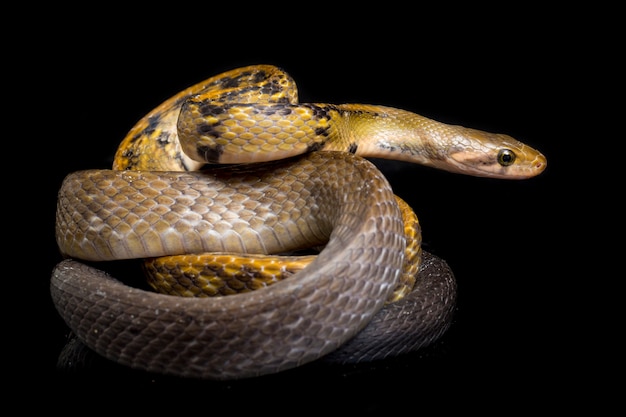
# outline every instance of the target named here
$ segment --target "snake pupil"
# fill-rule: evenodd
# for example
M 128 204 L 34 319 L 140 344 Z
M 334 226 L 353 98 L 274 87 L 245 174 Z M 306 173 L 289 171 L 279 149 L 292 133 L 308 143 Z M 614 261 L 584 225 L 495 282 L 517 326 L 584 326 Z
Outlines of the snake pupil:
M 497 159 L 498 163 L 503 166 L 509 166 L 513 164 L 516 158 L 515 154 L 512 150 L 508 149 L 503 149 L 498 152 Z

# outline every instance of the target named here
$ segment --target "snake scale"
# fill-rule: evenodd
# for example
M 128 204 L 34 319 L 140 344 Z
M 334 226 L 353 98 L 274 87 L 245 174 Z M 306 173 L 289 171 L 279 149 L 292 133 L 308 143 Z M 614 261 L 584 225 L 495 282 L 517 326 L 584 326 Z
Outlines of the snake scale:
M 255 65 L 226 72 L 196 84 L 170 98 L 139 121 L 120 144 L 111 170 L 86 170 L 68 174 L 58 192 L 56 240 L 64 259 L 53 269 L 50 294 L 59 313 L 79 340 L 102 356 L 131 367 L 164 374 L 220 380 L 245 378 L 283 371 L 320 359 L 350 362 L 379 359 L 418 349 L 438 339 L 450 325 L 456 294 L 454 275 L 443 260 L 419 249 L 419 224 L 413 225 L 413 236 L 407 236 L 406 215 L 384 175 L 363 156 L 409 161 L 457 173 L 507 179 L 531 178 L 545 170 L 547 160 L 540 152 L 506 135 L 447 125 L 404 110 L 363 104 L 298 103 L 296 84 L 286 72 L 271 65 Z M 190 256 L 199 258 L 204 252 L 237 256 L 282 255 L 307 248 L 322 248 L 303 269 L 262 288 L 225 296 L 182 297 L 134 288 L 105 272 L 99 264 L 121 259 L 144 259 L 170 266 Z M 405 294 L 392 298 L 410 264 L 420 266 Z M 407 262 L 408 247 L 417 240 L 417 261 Z M 198 274 L 190 272 L 181 275 L 189 281 Z

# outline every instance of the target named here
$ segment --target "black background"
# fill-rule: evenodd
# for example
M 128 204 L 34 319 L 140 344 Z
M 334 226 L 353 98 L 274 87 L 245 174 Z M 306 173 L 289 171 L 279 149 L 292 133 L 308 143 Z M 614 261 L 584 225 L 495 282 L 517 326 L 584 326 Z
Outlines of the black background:
M 577 175 L 585 161 L 571 159 L 571 144 L 586 137 L 581 106 L 599 88 L 590 85 L 579 64 L 596 58 L 596 46 L 574 22 L 556 30 L 552 24 L 561 16 L 540 13 L 521 18 L 517 13 L 503 14 L 497 19 L 466 19 L 462 10 L 456 17 L 439 13 L 416 16 L 399 10 L 376 12 L 366 17 L 305 13 L 290 22 L 257 4 L 243 20 L 231 17 L 234 10 L 163 12 L 147 21 L 124 10 L 83 12 L 80 17 L 59 19 L 41 35 L 36 46 L 22 50 L 33 64 L 23 67 L 29 81 L 20 95 L 29 110 L 20 139 L 44 176 L 36 184 L 39 193 L 18 198 L 37 200 L 37 214 L 29 223 L 43 252 L 33 250 L 32 237 L 16 243 L 27 256 L 22 265 L 34 267 L 28 297 L 36 299 L 37 310 L 22 304 L 16 335 L 27 334 L 29 342 L 15 344 L 20 371 L 17 379 L 27 391 L 36 387 L 64 395 L 79 393 L 104 405 L 117 405 L 119 397 L 159 405 L 185 394 L 182 404 L 238 410 L 277 411 L 298 406 L 313 413 L 328 410 L 379 412 L 412 404 L 428 404 L 446 396 L 443 409 L 460 406 L 494 409 L 532 408 L 545 399 L 554 407 L 583 400 L 575 395 L 580 374 L 592 367 L 580 363 L 581 344 L 593 330 L 583 324 L 581 300 L 569 292 L 574 282 L 572 263 L 584 264 L 585 248 L 578 202 L 584 182 Z M 54 238 L 55 195 L 65 174 L 80 169 L 109 167 L 118 142 L 141 116 L 176 92 L 207 77 L 240 66 L 261 63 L 280 65 L 297 80 L 302 102 L 367 103 L 399 107 L 444 122 L 508 134 L 542 151 L 548 158 L 548 169 L 538 177 L 523 182 L 467 177 L 403 163 L 377 162 L 397 192 L 414 207 L 422 223 L 425 248 L 449 262 L 460 286 L 455 324 L 438 345 L 419 354 L 357 367 L 334 368 L 314 364 L 280 374 L 250 380 L 227 382 L 195 381 L 148 374 L 98 362 L 88 369 L 62 373 L 54 365 L 69 333 L 49 299 L 49 275 L 60 258 Z M 55 401 L 69 411 L 75 406 L 69 400 Z M 22 168 L 15 175 L 27 175 Z

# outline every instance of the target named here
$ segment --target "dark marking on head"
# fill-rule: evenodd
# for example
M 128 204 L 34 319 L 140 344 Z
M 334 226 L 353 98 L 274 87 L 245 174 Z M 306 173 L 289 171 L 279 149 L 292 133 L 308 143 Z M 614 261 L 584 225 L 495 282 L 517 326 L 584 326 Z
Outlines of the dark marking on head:
M 219 163 L 221 156 L 224 151 L 224 145 L 206 146 L 197 146 L 197 153 L 202 156 L 203 156 L 207 163 Z
M 348 148 L 348 152 L 352 154 L 356 154 L 358 148 L 358 144 L 356 143 L 351 143 Z
M 476 166 L 489 166 L 494 165 L 496 161 L 491 157 L 487 155 L 483 156 L 479 156 L 472 158 L 467 158 L 466 161 L 467 162 L 471 165 Z

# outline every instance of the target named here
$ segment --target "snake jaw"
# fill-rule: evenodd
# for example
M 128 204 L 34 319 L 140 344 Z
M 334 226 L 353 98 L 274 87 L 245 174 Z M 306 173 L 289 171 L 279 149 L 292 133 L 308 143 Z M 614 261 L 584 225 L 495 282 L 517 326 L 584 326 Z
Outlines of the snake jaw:
M 531 178 L 538 175 L 545 170 L 547 164 L 545 156 L 538 154 L 529 162 L 518 163 L 516 162 L 508 166 L 504 165 L 498 161 L 498 152 L 491 152 L 489 155 L 481 152 L 472 152 L 465 150 L 462 152 L 451 153 L 446 161 L 445 166 L 438 167 L 451 172 L 475 176 L 502 179 L 506 179 L 519 180 Z

